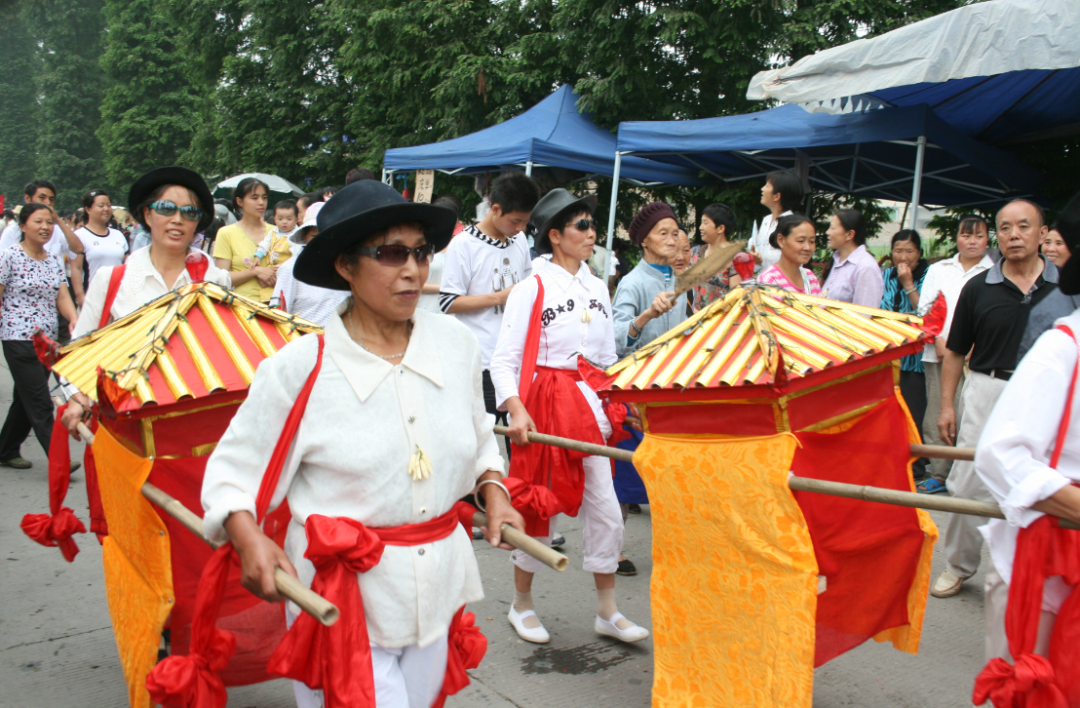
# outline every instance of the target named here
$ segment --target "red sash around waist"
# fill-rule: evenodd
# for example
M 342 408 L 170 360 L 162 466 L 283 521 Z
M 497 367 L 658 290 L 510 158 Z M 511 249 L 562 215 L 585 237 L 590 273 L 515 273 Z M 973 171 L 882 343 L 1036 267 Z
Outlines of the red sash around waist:
M 536 377 L 531 383 L 524 403 L 538 430 L 548 434 L 604 445 L 604 441 L 596 421 L 595 415 L 577 384 L 582 378 L 579 371 L 536 367 Z M 534 444 L 523 447 L 512 445 L 509 477 L 521 479 L 528 484 L 549 488 L 558 500 L 562 512 L 572 516 L 577 514 L 581 504 L 584 487 L 583 453 L 541 444 Z M 534 536 L 547 536 L 549 527 L 548 520 L 521 510 L 526 519 L 526 532 Z
M 367 572 L 379 564 L 385 545 L 412 546 L 430 543 L 449 537 L 459 522 L 457 509 L 452 510 L 428 522 L 389 528 L 369 528 L 354 519 L 309 515 L 305 525 L 308 542 L 305 556 L 315 564 L 316 572 L 311 589 L 339 607 L 341 620 L 327 628 L 306 613 L 300 614 L 267 665 L 271 673 L 301 681 L 310 688 L 323 690 L 326 708 L 375 706 L 375 690 L 367 625 L 360 588 L 355 574 Z

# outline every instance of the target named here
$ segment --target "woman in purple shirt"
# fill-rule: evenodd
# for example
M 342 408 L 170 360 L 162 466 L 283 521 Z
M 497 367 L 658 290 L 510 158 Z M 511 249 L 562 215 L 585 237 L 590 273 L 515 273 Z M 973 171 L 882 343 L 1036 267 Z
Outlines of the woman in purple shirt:
M 826 265 L 822 285 L 825 296 L 831 299 L 879 309 L 884 289 L 883 276 L 876 260 L 866 247 L 866 226 L 864 217 L 858 209 L 840 209 L 831 217 L 831 225 L 827 231 L 828 245 L 834 252 L 832 261 Z

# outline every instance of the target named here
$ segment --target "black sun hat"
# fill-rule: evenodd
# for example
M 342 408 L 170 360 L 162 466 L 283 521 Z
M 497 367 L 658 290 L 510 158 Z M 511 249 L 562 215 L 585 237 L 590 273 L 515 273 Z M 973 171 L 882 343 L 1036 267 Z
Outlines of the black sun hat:
M 1071 295 L 1080 294 L 1080 193 L 1077 193 L 1060 213 L 1055 228 L 1061 233 L 1063 241 L 1070 251 L 1071 256 L 1062 268 L 1059 277 L 1059 288 L 1064 294 Z
M 581 198 L 576 197 L 566 189 L 558 188 L 550 191 L 538 202 L 532 211 L 529 222 L 529 228 L 534 238 L 534 247 L 538 253 L 544 254 L 552 252 L 549 236 L 551 228 L 560 216 L 585 210 L 594 213 L 597 203 L 597 197 L 592 195 Z
M 409 202 L 390 186 L 376 180 L 363 180 L 347 186 L 332 197 L 319 212 L 317 219 L 319 233 L 303 250 L 297 259 L 293 275 L 302 282 L 326 288 L 348 290 L 348 284 L 343 285 L 335 269 L 336 258 L 348 248 L 362 242 L 371 234 L 401 223 L 418 222 L 422 225 L 427 242 L 433 246 L 436 252 L 441 251 L 451 240 L 458 216 L 450 210 L 424 203 Z
M 198 198 L 202 215 L 195 230 L 203 231 L 208 227 L 215 216 L 213 197 L 205 181 L 196 171 L 180 166 L 167 166 L 153 169 L 137 179 L 130 189 L 128 199 L 129 213 L 141 224 L 145 226 L 142 213 L 139 208 L 154 190 L 163 185 L 177 185 L 190 189 Z

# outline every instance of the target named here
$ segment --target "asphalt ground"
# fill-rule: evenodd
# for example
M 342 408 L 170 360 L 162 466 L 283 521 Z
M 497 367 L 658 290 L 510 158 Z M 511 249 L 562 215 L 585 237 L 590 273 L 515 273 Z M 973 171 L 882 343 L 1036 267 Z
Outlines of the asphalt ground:
M 105 599 L 100 546 L 90 534 L 77 537 L 81 552 L 74 563 L 65 563 L 57 549 L 42 547 L 25 536 L 18 526 L 24 513 L 47 512 L 46 459 L 32 435 L 23 448 L 23 455 L 34 462 L 33 470 L 0 469 L 0 708 L 93 708 L 126 706 L 126 693 Z M 644 708 L 649 705 L 653 666 L 651 639 L 629 646 L 596 635 L 591 627 L 596 606 L 591 576 L 582 571 L 581 527 L 575 518 L 559 521 L 571 567 L 564 573 L 546 572 L 538 576 L 533 590 L 537 610 L 553 637 L 546 646 L 522 642 L 505 619 L 512 596 L 512 568 L 507 553 L 475 541 L 487 598 L 469 607 L 489 640 L 488 652 L 470 687 L 448 700 L 448 708 L 556 708 L 564 706 L 607 708 Z M 814 708 L 845 706 L 881 706 L 949 708 L 970 706 L 972 684 L 983 663 L 983 579 L 981 571 L 955 598 L 929 599 L 919 655 L 909 655 L 870 641 L 816 670 Z M 616 592 L 622 613 L 649 628 L 649 579 L 651 567 L 651 519 L 646 505 L 642 514 L 629 516 L 625 553 L 638 565 L 638 576 L 617 578 Z M 286 708 L 295 705 L 287 680 L 231 689 L 229 705 L 235 708 Z M 76 473 L 67 503 L 84 522 L 87 518 L 83 474 Z M 11 378 L 4 370 L 0 374 L 0 414 L 5 415 L 11 400 Z M 935 551 L 934 578 L 943 568 L 941 543 Z M 934 519 L 942 529 L 946 515 L 934 513 Z M 81 445 L 73 445 L 73 457 L 81 460 Z

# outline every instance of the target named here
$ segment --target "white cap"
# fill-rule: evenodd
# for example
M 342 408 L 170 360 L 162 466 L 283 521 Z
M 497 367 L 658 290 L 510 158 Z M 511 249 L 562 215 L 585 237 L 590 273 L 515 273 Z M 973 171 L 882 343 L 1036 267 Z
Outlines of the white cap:
M 305 243 L 303 236 L 306 229 L 310 227 L 317 227 L 317 218 L 319 213 L 325 204 L 325 202 L 316 202 L 307 208 L 305 215 L 305 220 L 302 225 L 291 234 L 289 238 L 290 242 L 301 245 Z

